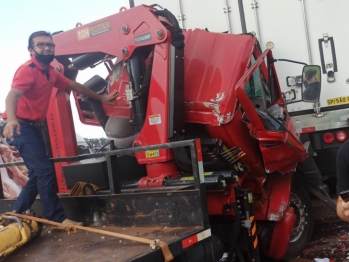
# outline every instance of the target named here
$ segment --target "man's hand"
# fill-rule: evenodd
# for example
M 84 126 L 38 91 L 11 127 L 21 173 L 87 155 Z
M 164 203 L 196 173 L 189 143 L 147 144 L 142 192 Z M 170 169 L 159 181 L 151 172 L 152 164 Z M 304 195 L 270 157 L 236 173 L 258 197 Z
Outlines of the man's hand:
M 346 202 L 342 201 L 341 206 L 341 210 L 346 219 L 349 220 L 349 202 Z
M 13 139 L 13 135 L 16 130 L 17 134 L 20 134 L 20 125 L 18 121 L 19 120 L 8 120 L 6 126 L 3 132 L 3 134 L 4 136 L 12 141 Z
M 3 135 L 7 138 L 11 140 L 13 140 L 13 135 L 15 131 L 19 134 L 20 134 L 20 125 L 16 117 L 16 114 L 18 101 L 21 97 L 23 95 L 23 91 L 20 90 L 16 88 L 11 88 L 6 98 L 6 104 L 7 120 L 7 124 L 3 132 Z
M 103 96 L 102 95 L 100 101 L 103 103 L 107 104 L 114 105 L 114 101 L 113 101 L 116 97 L 118 94 L 117 90 L 114 90 L 114 91 L 107 95 Z
M 339 197 L 338 195 L 337 208 L 337 215 L 344 221 L 345 221 L 349 222 L 349 202 L 344 202 L 340 195 Z
M 99 95 L 88 88 L 74 81 L 70 81 L 67 87 L 73 91 L 78 93 L 89 97 L 100 101 L 100 102 L 113 105 L 114 103 L 113 101 L 118 94 L 116 90 L 105 96 L 103 96 Z

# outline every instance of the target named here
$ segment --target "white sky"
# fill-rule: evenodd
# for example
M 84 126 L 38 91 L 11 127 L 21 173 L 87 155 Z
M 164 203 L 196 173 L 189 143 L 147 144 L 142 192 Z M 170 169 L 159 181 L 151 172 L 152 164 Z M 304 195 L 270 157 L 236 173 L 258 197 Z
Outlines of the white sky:
M 77 22 L 85 24 L 119 12 L 120 7 L 127 6 L 128 0 L 62 0 L 58 1 L 38 0 L 0 0 L 0 20 L 1 24 L 0 45 L 0 112 L 5 111 L 5 99 L 10 88 L 13 76 L 18 67 L 23 63 L 29 59 L 29 53 L 27 49 L 28 37 L 32 32 L 42 30 L 53 32 L 62 30 L 65 31 L 74 28 Z M 106 137 L 101 127 L 95 127 L 82 124 L 78 118 L 74 101 L 72 101 L 72 105 L 75 128 L 77 133 L 84 137 L 91 138 L 95 138 Z M 77 81 L 83 83 L 95 74 L 89 76 L 86 70 L 78 75 Z

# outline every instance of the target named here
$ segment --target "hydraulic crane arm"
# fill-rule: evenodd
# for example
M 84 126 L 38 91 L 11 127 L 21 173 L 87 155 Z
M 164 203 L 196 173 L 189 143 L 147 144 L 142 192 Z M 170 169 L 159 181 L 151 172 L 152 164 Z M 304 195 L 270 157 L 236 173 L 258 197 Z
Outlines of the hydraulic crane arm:
M 78 23 L 75 28 L 65 32 L 54 35 L 54 41 L 57 47 L 55 54 L 57 56 L 66 56 L 70 57 L 79 54 L 102 52 L 112 56 L 128 59 L 138 47 L 157 44 L 165 41 L 168 36 L 168 32 L 165 26 L 160 22 L 165 20 L 152 12 L 157 10 L 148 6 L 141 5 L 128 10 L 122 11 L 114 15 L 83 25 Z

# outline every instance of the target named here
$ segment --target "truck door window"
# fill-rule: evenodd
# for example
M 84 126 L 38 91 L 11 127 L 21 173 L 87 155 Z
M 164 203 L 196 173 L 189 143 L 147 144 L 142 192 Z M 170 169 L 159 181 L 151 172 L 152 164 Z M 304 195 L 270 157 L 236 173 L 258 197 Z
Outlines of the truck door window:
M 269 107 L 271 98 L 270 91 L 266 82 L 265 79 L 261 73 L 261 66 L 254 71 L 254 72 L 247 83 L 246 84 L 244 88 L 245 92 L 247 95 L 251 100 L 257 109 L 260 110 L 264 111 Z M 250 65 L 252 66 L 255 62 L 254 56 L 253 58 L 252 56 Z M 264 95 L 264 103 L 263 101 L 263 94 Z M 265 101 L 266 105 L 264 105 Z
M 270 84 L 271 100 L 271 104 L 272 104 L 276 103 L 279 99 L 280 98 L 280 94 L 277 81 L 276 80 L 275 72 L 274 72 L 273 68 L 268 69 L 270 70 L 269 76 L 270 78 Z

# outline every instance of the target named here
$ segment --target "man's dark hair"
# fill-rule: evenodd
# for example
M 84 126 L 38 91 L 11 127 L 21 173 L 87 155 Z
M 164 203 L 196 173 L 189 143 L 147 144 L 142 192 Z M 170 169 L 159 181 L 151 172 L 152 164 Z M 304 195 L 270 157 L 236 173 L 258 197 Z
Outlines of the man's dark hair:
M 309 70 L 305 72 L 305 76 L 307 81 L 310 81 L 317 73 L 317 71 L 315 70 Z
M 28 48 L 32 48 L 33 46 L 33 39 L 38 36 L 47 36 L 51 38 L 52 41 L 52 37 L 51 33 L 50 33 L 46 31 L 36 31 L 38 32 L 33 32 L 29 37 L 28 44 Z

